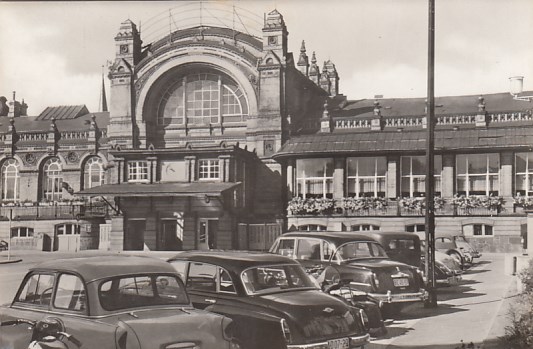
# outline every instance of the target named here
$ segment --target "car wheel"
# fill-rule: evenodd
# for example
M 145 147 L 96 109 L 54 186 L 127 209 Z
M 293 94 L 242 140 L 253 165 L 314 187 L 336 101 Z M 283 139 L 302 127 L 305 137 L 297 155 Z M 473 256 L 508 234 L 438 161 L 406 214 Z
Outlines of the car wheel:
M 397 317 L 400 314 L 403 307 L 402 304 L 394 303 L 384 303 L 381 310 L 383 319 L 389 319 Z

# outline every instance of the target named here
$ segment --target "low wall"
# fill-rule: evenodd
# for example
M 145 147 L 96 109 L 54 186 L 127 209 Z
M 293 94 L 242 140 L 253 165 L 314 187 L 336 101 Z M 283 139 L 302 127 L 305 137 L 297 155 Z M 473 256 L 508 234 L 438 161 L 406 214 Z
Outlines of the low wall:
M 510 253 L 522 253 L 523 250 L 522 245 L 522 240 L 521 236 L 513 235 L 512 236 L 506 235 L 495 235 L 493 236 L 468 236 L 467 239 L 470 244 L 480 252 L 487 252 Z

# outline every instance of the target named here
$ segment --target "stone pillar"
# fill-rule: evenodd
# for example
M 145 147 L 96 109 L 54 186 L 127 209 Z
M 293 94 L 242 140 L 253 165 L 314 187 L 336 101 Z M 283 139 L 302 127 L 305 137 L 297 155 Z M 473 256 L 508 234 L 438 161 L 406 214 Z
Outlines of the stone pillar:
M 196 157 L 194 156 L 185 156 L 186 168 L 186 178 L 187 182 L 192 182 L 196 181 L 196 172 L 197 174 L 196 167 Z
M 148 169 L 149 183 L 153 183 L 157 181 L 157 157 L 147 157 L 148 164 L 149 168 Z
M 442 157 L 442 165 L 441 186 L 442 198 L 452 198 L 454 194 L 454 180 L 455 154 L 444 154 Z
M 125 162 L 124 158 L 116 158 L 115 160 L 117 164 L 117 183 L 119 184 L 125 181 Z
M 526 235 L 527 241 L 527 247 L 526 251 L 529 256 L 533 256 L 533 210 L 529 210 L 531 211 L 527 211 L 527 237 Z
M 115 251 L 122 251 L 124 248 L 123 244 L 124 238 L 124 216 L 115 216 L 111 218 L 111 229 L 109 239 L 109 249 Z
M 399 166 L 400 160 L 399 156 L 388 156 L 387 159 L 387 188 L 386 197 L 390 199 L 395 199 L 399 194 L 399 187 L 400 183 L 398 182 L 399 176 Z
M 296 168 L 295 161 L 294 159 L 290 159 L 288 160 L 287 161 L 287 183 L 288 195 L 287 199 L 291 200 L 290 199 L 295 196 L 296 186 L 296 182 L 295 184 L 296 179 L 295 172 Z
M 223 156 L 219 156 L 219 167 L 221 172 L 220 173 L 220 180 L 223 182 L 231 182 L 232 180 L 231 170 L 232 158 L 234 158 L 230 155 L 221 155 Z
M 335 158 L 334 161 L 333 185 L 333 198 L 341 198 L 345 196 L 345 190 L 344 192 L 345 185 L 344 181 L 345 177 L 345 158 Z
M 513 169 L 513 152 L 502 152 L 500 155 L 500 190 L 499 195 L 503 197 L 505 202 L 503 207 L 512 211 L 513 207 Z

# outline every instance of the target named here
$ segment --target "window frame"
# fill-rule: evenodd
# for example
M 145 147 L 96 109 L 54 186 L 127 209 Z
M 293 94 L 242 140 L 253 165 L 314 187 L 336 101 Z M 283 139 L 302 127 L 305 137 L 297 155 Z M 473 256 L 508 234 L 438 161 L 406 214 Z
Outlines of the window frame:
M 499 153 L 484 153 L 482 154 L 458 154 L 456 157 L 456 167 L 455 176 L 456 194 L 469 196 L 473 195 L 488 196 L 498 196 L 501 190 L 500 172 L 501 170 L 501 158 Z M 468 161 L 469 157 L 479 157 L 482 156 L 486 156 L 485 167 L 485 173 L 469 173 L 469 163 Z M 475 191 L 470 187 L 472 186 L 470 178 L 474 177 L 484 177 L 485 193 L 470 193 Z M 497 172 L 493 173 L 490 172 L 490 159 L 491 155 L 496 157 L 498 168 Z M 459 173 L 459 163 L 463 156 L 465 159 L 465 173 Z M 496 183 L 497 190 L 490 191 L 491 181 L 491 177 L 496 177 L 497 185 Z M 459 190 L 459 182 L 462 178 L 465 186 L 464 190 Z
M 44 199 L 48 201 L 54 202 L 62 200 L 63 194 L 63 167 L 61 161 L 58 157 L 49 158 L 44 164 L 42 171 L 42 194 Z M 57 169 L 49 169 L 53 166 L 57 166 Z
M 373 193 L 370 197 L 385 197 L 387 188 L 387 179 L 388 165 L 387 158 L 383 156 L 375 156 L 373 157 L 348 157 L 346 160 L 346 188 L 349 197 L 369 197 L 366 193 L 360 191 L 361 183 L 364 179 L 373 180 Z M 370 176 L 359 175 L 359 159 L 374 159 L 374 168 L 373 170 L 374 174 Z M 385 165 L 385 173 L 382 175 L 378 175 L 378 169 L 379 161 L 384 161 Z M 349 164 L 351 160 L 355 161 L 355 174 L 351 174 Z M 353 195 L 351 195 L 350 180 L 353 180 L 355 186 Z M 383 181 L 382 188 L 383 186 L 383 191 L 377 191 L 381 180 Z
M 409 155 L 400 157 L 400 165 L 399 169 L 400 173 L 400 192 L 402 197 L 425 197 L 425 188 L 426 174 L 413 174 L 413 159 L 417 159 L 422 160 L 425 167 L 425 156 L 421 155 Z M 442 189 L 442 172 L 443 168 L 442 161 L 442 155 L 434 155 L 434 160 L 439 159 L 438 161 L 434 161 L 434 178 L 435 196 L 440 196 Z M 414 191 L 415 182 L 416 180 L 423 181 L 422 191 Z M 409 173 L 406 174 L 403 172 L 404 168 L 404 162 L 409 158 Z M 408 192 L 404 189 L 404 179 L 408 179 L 409 183 Z M 408 195 L 404 194 L 408 193 Z
M 105 172 L 104 168 L 103 161 L 99 156 L 92 156 L 85 162 L 83 174 L 84 178 L 83 183 L 84 190 L 105 184 Z M 98 184 L 95 185 L 92 180 L 93 175 L 98 175 L 99 179 Z M 97 173 L 93 173 L 95 170 Z
M 296 159 L 296 195 L 303 198 L 333 198 L 334 176 L 334 158 L 305 158 L 305 159 Z M 305 161 L 323 161 L 323 165 L 320 171 L 322 172 L 322 176 L 306 176 L 305 170 L 302 169 L 302 175 L 299 174 L 298 163 L 302 163 L 303 168 Z M 321 188 L 322 193 L 314 194 L 316 193 L 308 193 L 308 186 L 312 185 L 316 185 Z M 332 167 L 331 176 L 328 176 L 328 164 Z M 311 181 L 315 181 L 315 183 L 311 183 Z
M 132 160 L 127 162 L 127 182 L 136 183 L 148 183 L 150 175 L 149 173 L 150 169 L 149 166 L 149 162 L 145 160 Z
M 2 165 L 1 171 L 2 191 L 1 196 L 2 200 L 17 202 L 19 201 L 20 181 L 20 170 L 18 160 L 11 158 L 4 161 Z M 8 197 L 7 195 L 9 192 L 9 188 L 13 188 L 13 197 Z M 11 181 L 15 181 L 13 185 L 11 185 Z M 15 170 L 11 170 L 12 167 Z
M 516 195 L 520 195 L 529 198 L 533 197 L 533 165 L 529 165 L 533 162 L 533 152 L 518 152 L 514 154 L 515 183 L 514 181 L 515 188 L 514 191 Z M 519 155 L 525 155 L 525 171 L 519 171 L 517 164 Z M 518 188 L 519 177 L 526 177 L 521 180 L 522 182 L 523 188 Z
M 199 159 L 197 166 L 198 181 L 214 181 L 222 179 L 220 174 L 221 172 L 220 160 L 218 159 Z

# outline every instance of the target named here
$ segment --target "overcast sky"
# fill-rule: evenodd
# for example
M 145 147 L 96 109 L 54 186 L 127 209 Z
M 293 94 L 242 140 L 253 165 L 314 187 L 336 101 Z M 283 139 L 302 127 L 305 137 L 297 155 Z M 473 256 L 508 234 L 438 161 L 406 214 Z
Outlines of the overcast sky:
M 0 2 L 0 94 L 10 98 L 13 91 L 17 91 L 17 100 L 24 98 L 29 107 L 29 115 L 38 115 L 46 106 L 84 104 L 92 111 L 98 111 L 102 65 L 114 58 L 114 38 L 122 21 L 129 18 L 138 24 L 142 23 L 142 33 L 149 33 L 150 18 L 162 13 L 155 27 L 168 28 L 168 9 L 175 8 L 189 10 L 200 7 L 200 2 L 104 2 L 92 1 L 47 3 L 31 2 Z M 425 97 L 427 88 L 427 0 L 285 0 L 239 1 L 221 0 L 217 3 L 232 4 L 252 12 L 261 17 L 276 7 L 282 13 L 289 31 L 289 49 L 298 58 L 301 41 L 305 39 L 308 56 L 315 50 L 320 69 L 325 60 L 331 59 L 336 66 L 340 77 L 340 91 L 351 99 L 372 98 L 378 94 L 386 97 Z M 524 88 L 533 91 L 533 0 L 436 0 L 436 64 L 435 87 L 437 96 L 507 92 L 509 87 L 508 78 L 515 75 L 525 75 Z M 173 17 L 174 26 L 186 23 L 187 11 L 183 18 Z M 240 20 L 246 21 L 244 14 Z

